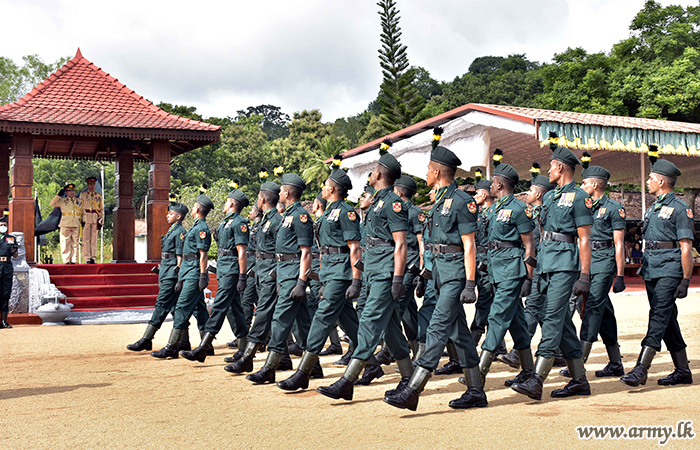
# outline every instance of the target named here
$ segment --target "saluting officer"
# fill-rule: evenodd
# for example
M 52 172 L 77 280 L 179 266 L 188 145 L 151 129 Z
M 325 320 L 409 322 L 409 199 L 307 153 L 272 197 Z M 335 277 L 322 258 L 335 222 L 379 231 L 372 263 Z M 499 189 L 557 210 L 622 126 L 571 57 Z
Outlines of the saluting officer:
M 240 297 L 247 287 L 247 247 L 249 239 L 249 221 L 239 214 L 249 203 L 248 197 L 241 191 L 235 188 L 228 193 L 228 197 L 224 207 L 225 216 L 218 228 L 217 237 L 218 250 L 217 269 L 217 291 L 211 310 L 211 314 L 206 323 L 200 344 L 196 349 L 181 351 L 181 356 L 192 361 L 204 362 L 215 336 L 220 330 L 229 310 L 233 310 L 234 322 L 234 333 L 238 340 L 239 345 L 246 346 L 248 330 L 245 320 L 245 316 L 241 306 Z
M 175 201 L 175 197 L 171 195 L 166 219 L 170 226 L 167 233 L 161 239 L 161 261 L 158 276 L 159 289 L 153 313 L 142 338 L 134 344 L 127 345 L 127 349 L 133 351 L 151 350 L 153 338 L 162 325 L 168 315 L 173 309 L 178 298 L 179 293 L 175 288 L 178 278 L 179 269 L 182 261 L 183 245 L 183 237 L 187 231 L 181 223 L 189 211 L 186 205 Z M 180 344 L 189 343 L 189 337 L 185 337 L 183 333 Z
M 662 339 L 671 355 L 675 370 L 670 375 L 658 380 L 658 385 L 692 384 L 692 374 L 689 368 L 686 348 L 677 319 L 678 311 L 675 299 L 686 298 L 693 267 L 692 251 L 693 233 L 693 211 L 672 192 L 681 171 L 670 161 L 658 159 L 658 149 L 654 146 L 650 146 L 649 155 L 652 162 L 651 172 L 646 183 L 650 193 L 656 196 L 656 202 L 645 212 L 643 229 L 645 250 L 643 255 L 642 274 L 645 282 L 650 308 L 647 334 L 641 343 L 642 347 L 637 363 L 633 370 L 620 379 L 629 386 L 636 386 L 646 383 L 648 370 L 656 353 L 661 350 Z
M 9 302 L 11 295 L 13 280 L 13 267 L 11 258 L 17 256 L 18 252 L 18 246 L 16 242 L 15 237 L 8 234 L 8 225 L 9 209 L 4 209 L 2 218 L 0 218 L 0 328 L 13 328 L 7 321 L 9 310 Z
M 551 370 L 559 346 L 573 379 L 562 389 L 552 391 L 552 397 L 568 397 L 574 395 L 590 395 L 590 387 L 586 377 L 581 346 L 569 310 L 568 303 L 572 294 L 577 295 L 588 293 L 590 286 L 590 230 L 593 220 L 591 212 L 592 200 L 584 190 L 576 186 L 574 179 L 575 166 L 581 163 L 570 150 L 552 143 L 556 136 L 552 134 L 550 147 L 553 151 L 549 172 L 549 181 L 558 185 L 555 190 L 546 193 L 543 204 L 543 226 L 538 259 L 541 268 L 539 286 L 544 299 L 544 316 L 542 320 L 542 338 L 538 347 L 534 374 L 526 382 L 514 383 L 511 387 L 518 392 L 537 400 L 541 399 L 543 383 Z
M 89 264 L 95 264 L 97 248 L 97 238 L 98 230 L 103 226 L 104 210 L 103 199 L 102 194 L 95 192 L 96 181 L 96 177 L 92 176 L 86 179 L 87 187 L 87 191 L 82 192 L 79 198 L 83 207 L 82 213 L 83 231 L 82 240 L 84 261 Z
M 58 193 L 49 203 L 51 207 L 60 207 L 62 215 L 59 225 L 60 229 L 60 243 L 62 258 L 64 264 L 76 264 L 78 261 L 80 225 L 82 214 L 82 201 L 75 198 L 75 185 L 71 183 L 62 188 Z M 63 197 L 64 193 L 66 197 Z

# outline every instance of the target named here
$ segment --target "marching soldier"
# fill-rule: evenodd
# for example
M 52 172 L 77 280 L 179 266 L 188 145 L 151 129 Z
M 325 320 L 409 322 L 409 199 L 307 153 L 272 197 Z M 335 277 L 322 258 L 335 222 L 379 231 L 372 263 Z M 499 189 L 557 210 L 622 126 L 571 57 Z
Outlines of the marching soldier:
M 0 328 L 13 328 L 7 321 L 9 310 L 9 302 L 11 295 L 13 280 L 13 267 L 11 258 L 17 256 L 18 252 L 18 246 L 16 242 L 15 237 L 8 234 L 8 227 L 9 209 L 4 209 L 2 218 L 0 218 Z
M 425 352 L 427 330 L 434 311 L 437 300 L 435 291 L 433 271 L 433 256 L 430 249 L 432 243 L 428 226 L 428 220 L 423 220 L 422 247 L 422 262 L 421 266 L 427 275 L 427 271 L 431 274 L 429 278 L 424 278 L 424 276 L 418 276 L 414 279 L 416 295 L 423 298 L 418 314 L 417 320 L 418 334 L 417 338 L 418 342 L 418 351 L 412 360 L 415 361 Z M 435 189 L 434 188 L 428 193 L 432 204 L 435 202 Z
M 675 299 L 686 298 L 693 267 L 692 251 L 693 233 L 693 211 L 672 192 L 681 171 L 670 161 L 658 159 L 658 149 L 650 145 L 649 154 L 652 163 L 650 175 L 646 183 L 650 193 L 656 196 L 656 201 L 645 213 L 643 230 L 645 250 L 643 256 L 642 275 L 645 281 L 650 308 L 647 334 L 641 343 L 642 347 L 637 363 L 633 370 L 620 379 L 629 386 L 645 385 L 647 378 L 647 373 L 655 354 L 661 350 L 662 339 L 671 355 L 675 370 L 670 375 L 658 380 L 658 385 L 692 384 L 692 374 L 689 368 L 685 342 L 682 337 L 677 318 L 678 312 Z
M 491 194 L 491 188 L 492 182 L 484 179 L 479 179 L 481 172 L 476 173 L 475 194 L 474 199 L 480 210 L 477 217 L 477 231 L 476 235 L 477 251 L 476 257 L 477 267 L 476 277 L 478 293 L 478 297 L 475 306 L 475 314 L 470 329 L 475 344 L 478 345 L 482 336 L 486 331 L 486 327 L 488 323 L 488 317 L 493 299 L 492 286 L 489 278 L 488 265 L 488 231 L 485 226 L 486 224 L 486 219 L 489 209 L 494 202 L 494 199 Z M 457 365 L 460 361 L 456 361 Z
M 76 264 L 78 261 L 78 250 L 80 232 L 81 218 L 83 213 L 81 200 L 75 198 L 75 185 L 71 183 L 62 188 L 58 193 L 50 202 L 50 207 L 60 207 L 62 215 L 59 225 L 61 231 L 60 238 L 60 242 L 63 264 Z M 66 197 L 63 197 L 64 193 Z
M 102 194 L 95 192 L 97 178 L 92 176 L 86 179 L 87 187 L 87 191 L 82 192 L 79 197 L 83 207 L 82 221 L 83 223 L 83 237 L 82 241 L 83 247 L 83 254 L 85 262 L 89 264 L 95 264 L 95 260 L 97 249 L 97 236 L 99 229 L 103 226 L 104 210 L 103 199 Z

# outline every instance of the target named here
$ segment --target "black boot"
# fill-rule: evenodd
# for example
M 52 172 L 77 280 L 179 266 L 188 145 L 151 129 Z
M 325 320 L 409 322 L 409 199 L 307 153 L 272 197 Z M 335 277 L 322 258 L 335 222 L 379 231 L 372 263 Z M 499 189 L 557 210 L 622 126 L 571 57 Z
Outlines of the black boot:
M 290 356 L 286 354 L 284 354 L 281 358 L 279 362 L 278 367 L 275 369 L 278 371 L 286 371 L 293 370 L 293 364 Z
M 427 382 L 431 375 L 430 371 L 420 366 L 417 366 L 411 377 L 405 387 L 405 388 L 390 395 L 385 396 L 384 401 L 390 405 L 395 407 L 412 411 L 416 410 L 420 394 L 423 390 Z
M 224 362 L 229 363 L 233 363 L 237 361 L 241 358 L 243 357 L 244 351 L 244 350 L 239 349 L 234 355 L 230 356 L 224 358 Z
M 582 359 L 585 364 L 591 351 L 593 343 L 581 340 L 581 344 L 583 355 Z M 572 376 L 568 366 L 568 361 L 567 363 L 567 367 L 560 370 L 559 373 L 560 375 L 568 378 L 572 378 Z
M 578 395 L 591 395 L 590 386 L 584 374 L 583 376 L 572 378 L 563 389 L 559 389 L 551 391 L 551 396 L 554 398 L 563 398 Z
M 354 350 L 351 346 L 348 350 L 339 360 L 334 362 L 333 365 L 347 366 L 351 360 L 352 354 Z
M 445 375 L 456 374 L 461 372 L 461 367 L 458 360 L 454 360 L 450 359 L 444 366 L 435 370 L 435 375 Z
M 174 329 L 171 332 L 168 343 L 166 346 L 159 350 L 151 353 L 151 356 L 162 359 L 173 358 L 178 358 L 178 353 L 180 340 L 182 335 L 182 330 Z
M 137 351 L 152 350 L 152 340 L 157 330 L 156 326 L 149 324 L 146 329 L 145 333 L 141 339 L 135 343 L 127 345 L 127 349 L 131 351 Z
M 374 380 L 380 378 L 385 374 L 380 364 L 374 363 L 376 364 L 366 364 L 363 376 L 359 379 L 355 381 L 354 385 L 360 385 L 365 386 L 370 384 Z
M 519 364 L 522 366 L 522 370 L 515 378 L 511 379 L 507 379 L 504 384 L 509 387 L 516 383 L 523 383 L 527 381 L 532 375 L 534 370 L 534 366 L 531 349 L 527 348 L 522 350 L 517 350 Z
M 527 380 L 521 383 L 515 383 L 510 387 L 517 392 L 526 395 L 531 398 L 537 400 L 541 400 L 543 384 L 551 369 L 555 359 L 551 357 L 548 358 L 538 357 L 535 366 L 534 374 Z
M 375 358 L 379 364 L 386 365 L 388 365 L 395 361 L 394 360 L 394 359 L 391 355 L 388 349 L 389 348 L 383 347 L 380 351 L 375 354 Z
M 293 375 L 282 381 L 277 383 L 277 387 L 283 390 L 288 391 L 295 391 L 299 389 L 307 389 L 309 384 L 309 374 L 305 373 L 298 369 Z
M 343 353 L 341 345 L 338 343 L 331 343 L 327 348 L 319 353 L 319 356 L 340 355 L 344 354 Z
M 652 347 L 644 346 L 641 351 L 636 365 L 633 370 L 619 379 L 621 381 L 629 386 L 635 387 L 646 384 L 648 371 L 656 352 Z
M 675 352 L 670 352 L 674 364 L 675 370 L 668 376 L 658 380 L 658 384 L 664 386 L 670 386 L 680 384 L 692 384 L 692 374 L 689 368 L 689 364 L 687 358 L 687 354 L 685 349 Z
M 467 383 L 468 389 L 460 398 L 450 401 L 448 405 L 452 408 L 459 409 L 464 409 L 474 407 L 486 407 L 488 403 L 483 387 L 482 380 L 482 373 L 478 365 L 475 367 L 464 369 L 464 376 Z
M 504 382 L 505 386 L 510 387 L 514 384 L 517 383 L 522 383 L 526 382 L 532 375 L 534 373 L 530 370 L 526 369 L 522 369 L 520 373 L 514 378 L 510 379 L 508 379 Z
M 324 377 L 322 368 L 319 362 L 317 360 L 311 371 L 308 376 L 312 379 L 320 379 Z
M 330 386 L 322 386 L 317 389 L 318 392 L 328 397 L 335 399 L 343 399 L 349 401 L 353 399 L 354 383 L 357 379 L 360 373 L 364 368 L 367 363 L 363 360 L 353 358 L 349 362 L 345 372 L 341 378 Z
M 189 330 L 190 329 L 186 328 L 182 330 L 182 333 L 178 349 L 182 351 L 183 350 L 187 351 L 192 349 L 189 338 Z
M 237 339 L 234 339 L 234 340 L 227 342 L 226 345 L 229 348 L 239 348 L 238 342 Z
M 271 350 L 263 367 L 257 372 L 246 377 L 247 379 L 255 384 L 260 384 L 275 383 L 275 371 L 277 370 L 282 354 Z
M 211 346 L 215 335 L 212 333 L 207 332 L 202 336 L 202 340 L 200 344 L 196 349 L 187 351 L 181 351 L 180 354 L 183 357 L 191 361 L 197 361 L 201 363 L 205 361 L 207 355 L 208 350 Z
M 410 379 L 410 377 L 402 377 L 396 388 L 385 391 L 385 398 L 389 396 L 392 396 L 405 389 Z
M 292 355 L 300 357 L 303 353 L 303 349 L 295 342 L 293 341 L 289 343 L 288 342 L 288 346 L 289 354 Z
M 596 377 L 610 377 L 615 376 L 620 377 L 625 374 L 623 365 L 622 365 L 620 352 L 619 345 L 616 343 L 612 345 L 606 345 L 606 350 L 609 358 L 609 362 L 604 369 L 595 372 Z
M 3 311 L 0 316 L 0 328 L 4 328 L 9 329 L 13 328 L 11 324 L 7 321 L 9 311 Z
M 298 370 L 291 376 L 285 380 L 277 383 L 277 386 L 281 389 L 289 391 L 294 391 L 298 389 L 308 389 L 309 378 L 322 378 L 323 376 L 322 370 L 318 361 L 318 355 L 305 352 L 300 362 Z
M 238 373 L 251 372 L 253 369 L 253 359 L 261 344 L 256 343 L 252 342 L 248 342 L 245 348 L 244 353 L 242 357 L 232 364 L 225 366 L 224 370 L 231 373 Z
M 518 369 L 520 366 L 520 362 L 517 350 L 513 348 L 510 352 L 504 355 L 498 355 L 497 357 L 498 361 L 502 362 L 508 365 L 513 368 Z

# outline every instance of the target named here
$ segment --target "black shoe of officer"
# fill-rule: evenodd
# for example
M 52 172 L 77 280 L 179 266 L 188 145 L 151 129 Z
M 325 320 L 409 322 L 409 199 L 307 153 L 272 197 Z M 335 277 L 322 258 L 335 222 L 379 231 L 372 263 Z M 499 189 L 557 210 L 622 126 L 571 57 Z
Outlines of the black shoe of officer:
M 346 366 L 348 365 L 352 356 L 352 353 L 349 349 L 339 360 L 333 363 L 333 365 Z
M 680 384 L 692 384 L 692 374 L 689 367 L 681 367 L 683 368 L 676 367 L 674 371 L 666 377 L 662 378 L 658 380 L 658 384 L 664 386 L 670 386 Z
M 609 362 L 604 369 L 596 371 L 595 374 L 596 377 L 610 377 L 615 376 L 620 377 L 625 374 L 623 366 L 621 362 Z
M 389 351 L 386 347 L 385 347 L 375 354 L 375 358 L 379 364 L 386 365 L 388 365 L 395 361 L 394 360 Z
M 392 396 L 405 389 L 409 383 L 410 377 L 403 377 L 395 388 L 390 390 L 385 391 L 385 398 L 389 396 Z
M 561 369 L 559 372 L 560 375 L 564 377 L 571 378 L 571 375 L 569 370 L 567 366 L 566 368 Z
M 502 355 L 497 355 L 496 359 L 499 361 L 504 363 L 511 367 L 516 369 L 520 368 L 520 361 L 518 352 L 516 349 L 512 349 L 509 353 Z
M 362 377 L 355 381 L 354 385 L 360 385 L 365 386 L 370 384 L 374 380 L 380 378 L 385 374 L 380 364 L 367 364 Z
M 541 400 L 544 378 L 535 372 L 529 379 L 522 383 L 515 383 L 510 387 L 514 390 L 519 393 L 526 395 L 531 398 L 537 400 Z
M 590 395 L 591 393 L 590 386 L 585 376 L 586 375 L 576 378 L 572 378 L 566 386 L 562 389 L 553 390 L 551 393 L 551 397 L 556 398 L 564 398 L 579 395 Z
M 553 367 L 567 367 L 567 363 L 563 356 L 562 356 L 558 355 L 560 356 L 555 356 L 553 364 Z
M 523 369 L 515 378 L 511 379 L 507 379 L 504 384 L 506 385 L 504 386 L 510 387 L 514 384 L 517 383 L 523 383 L 529 379 L 531 377 L 533 373 L 532 371 L 527 369 Z
M 466 386 L 467 386 L 466 376 L 461 376 L 458 378 L 458 382 Z
M 238 340 L 236 339 L 233 340 L 226 343 L 226 344 L 228 348 L 238 348 Z
M 621 377 L 620 380 L 621 381 L 629 386 L 636 387 L 640 385 L 645 385 L 647 380 L 648 368 L 642 364 L 638 364 L 634 368 L 634 369 L 627 374 Z
M 0 323 L 0 329 L 10 329 L 14 327 L 6 321 L 8 320 L 1 320 Z
M 253 374 L 247 375 L 246 378 L 247 379 L 255 384 L 260 384 L 275 383 L 275 370 L 270 368 L 267 366 L 263 366 L 259 371 Z
M 341 345 L 336 343 L 332 343 L 324 350 L 319 353 L 319 356 L 338 355 L 342 355 L 343 353 Z
M 454 360 L 449 360 L 444 366 L 435 370 L 435 375 L 447 375 L 461 373 L 462 369 L 458 361 Z
M 232 364 L 225 366 L 224 370 L 231 373 L 238 373 L 251 372 L 253 369 L 253 359 L 250 357 L 241 357 L 239 360 Z
M 293 375 L 282 381 L 277 383 L 277 387 L 283 390 L 288 391 L 295 391 L 299 389 L 307 389 L 309 384 L 309 375 L 304 372 L 297 370 Z
M 288 344 L 288 346 L 289 354 L 292 355 L 300 357 L 303 354 L 303 350 L 296 342 L 292 342 Z
M 317 361 L 316 363 L 309 374 L 309 378 L 314 379 L 320 379 L 324 377 L 322 368 L 319 362 Z
M 215 356 L 215 352 L 213 346 L 211 345 L 209 345 L 207 349 L 206 354 L 208 356 Z
M 384 401 L 390 405 L 395 407 L 412 411 L 416 411 L 419 398 L 419 392 L 413 389 L 409 388 L 407 382 L 407 386 L 403 389 L 390 395 L 385 396 Z
M 343 377 L 342 376 L 339 380 L 329 386 L 322 386 L 317 389 L 317 393 L 318 392 L 325 396 L 335 399 L 343 399 L 349 401 L 353 399 L 354 386 L 352 382 Z
M 206 358 L 208 354 L 208 348 L 200 346 L 192 350 L 184 351 L 180 351 L 180 356 L 190 361 L 197 361 L 204 364 Z
M 135 343 L 127 345 L 128 350 L 137 352 L 147 350 L 152 350 L 152 341 L 151 339 L 141 338 L 140 340 Z
M 473 407 L 486 407 L 488 403 L 484 390 L 480 387 L 470 387 L 460 398 L 450 401 L 448 405 L 452 408 L 459 409 L 465 409 Z
M 181 342 L 179 346 L 179 350 L 181 350 L 188 351 L 192 349 L 191 345 L 189 341 L 184 341 L 186 342 Z
M 230 356 L 224 358 L 224 362 L 229 363 L 233 363 L 237 361 L 241 358 L 243 357 L 244 351 L 239 349 L 234 355 Z
M 178 358 L 178 347 L 174 346 L 170 344 L 166 344 L 166 346 L 159 350 L 151 353 L 151 356 L 161 359 L 174 358 L 172 359 Z
M 279 371 L 286 371 L 293 370 L 293 366 L 292 361 L 289 355 L 282 355 L 279 362 L 278 366 L 276 370 Z

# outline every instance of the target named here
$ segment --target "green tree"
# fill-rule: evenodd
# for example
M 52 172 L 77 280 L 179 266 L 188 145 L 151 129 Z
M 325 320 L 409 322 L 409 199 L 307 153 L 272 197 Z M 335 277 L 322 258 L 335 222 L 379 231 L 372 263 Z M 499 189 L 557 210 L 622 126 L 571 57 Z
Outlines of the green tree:
M 23 56 L 23 65 L 16 64 L 12 59 L 4 57 L 0 57 L 0 105 L 14 102 L 20 99 L 34 87 L 43 81 L 70 59 L 69 57 L 60 58 L 53 63 L 46 64 L 37 54 Z
M 261 116 L 262 118 L 261 128 L 266 135 L 268 140 L 272 140 L 285 137 L 289 135 L 288 123 L 291 121 L 289 115 L 281 111 L 280 107 L 272 105 L 260 105 L 255 107 L 248 107 L 247 109 L 237 111 L 238 115 L 248 117 L 255 115 Z
M 318 142 L 317 150 L 303 171 L 301 176 L 306 181 L 309 186 L 319 186 L 327 179 L 331 172 L 331 168 L 326 164 L 326 160 L 346 151 L 347 149 L 341 140 L 331 135 L 327 135 Z

